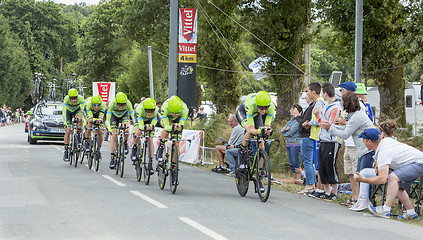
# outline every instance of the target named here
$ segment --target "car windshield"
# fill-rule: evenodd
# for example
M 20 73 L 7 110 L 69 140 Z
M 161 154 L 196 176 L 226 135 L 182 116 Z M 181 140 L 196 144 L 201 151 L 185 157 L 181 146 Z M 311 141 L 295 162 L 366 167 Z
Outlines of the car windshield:
M 44 106 L 40 108 L 39 109 L 41 115 L 46 115 L 51 116 L 55 115 L 59 116 L 62 115 L 62 107 L 60 106 Z

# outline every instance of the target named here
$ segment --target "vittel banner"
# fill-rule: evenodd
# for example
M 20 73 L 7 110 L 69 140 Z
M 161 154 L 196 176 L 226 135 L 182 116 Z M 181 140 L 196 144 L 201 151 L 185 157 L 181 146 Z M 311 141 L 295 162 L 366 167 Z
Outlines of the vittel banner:
M 197 51 L 197 9 L 183 8 L 179 8 L 179 27 L 178 58 L 178 75 L 177 94 L 187 105 L 191 109 L 195 108 L 196 84 L 196 65 L 197 59 L 196 55 Z
M 92 85 L 93 83 L 92 89 L 93 87 L 93 96 L 96 95 L 100 95 L 102 99 L 105 103 L 107 103 L 111 100 L 115 98 L 115 82 L 93 82 Z

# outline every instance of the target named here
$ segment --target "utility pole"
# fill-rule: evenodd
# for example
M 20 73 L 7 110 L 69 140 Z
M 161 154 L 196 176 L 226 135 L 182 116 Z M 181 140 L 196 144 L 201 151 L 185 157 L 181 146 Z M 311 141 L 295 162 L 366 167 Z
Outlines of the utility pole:
M 170 29 L 169 52 L 169 76 L 168 74 L 169 82 L 168 84 L 169 88 L 168 97 L 170 97 L 177 94 L 177 51 L 178 31 L 179 23 L 178 25 L 179 16 L 178 11 L 178 0 L 170 0 Z
M 355 30 L 355 66 L 354 77 L 355 83 L 361 83 L 361 79 L 362 57 L 362 48 L 363 26 L 363 0 L 356 0 L 356 9 Z
M 152 53 L 151 46 L 148 46 L 148 54 L 149 70 L 149 74 L 150 90 L 150 98 L 154 99 L 154 92 L 153 79 L 153 75 L 152 58 Z

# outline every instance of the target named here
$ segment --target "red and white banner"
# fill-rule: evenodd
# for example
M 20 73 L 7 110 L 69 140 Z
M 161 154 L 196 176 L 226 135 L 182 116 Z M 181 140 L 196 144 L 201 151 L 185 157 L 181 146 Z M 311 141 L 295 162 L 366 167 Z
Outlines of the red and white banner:
M 197 43 L 197 9 L 184 8 L 180 8 L 179 11 L 180 11 L 179 16 L 179 44 L 184 43 Z
M 111 100 L 115 98 L 115 82 L 93 82 L 93 87 L 92 85 L 93 91 L 93 96 L 98 95 L 100 95 L 102 99 L 105 103 L 107 103 Z

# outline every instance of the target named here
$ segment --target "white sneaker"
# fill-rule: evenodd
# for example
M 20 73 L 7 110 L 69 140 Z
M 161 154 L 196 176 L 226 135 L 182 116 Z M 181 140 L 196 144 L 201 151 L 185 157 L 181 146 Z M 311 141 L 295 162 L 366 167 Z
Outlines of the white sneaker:
M 349 210 L 355 211 L 353 210 L 355 209 L 361 205 L 361 202 L 365 199 L 359 198 L 355 204 L 355 205 L 349 208 Z
M 360 200 L 360 205 L 355 207 L 356 208 L 350 209 L 350 210 L 358 212 L 358 211 L 362 211 L 366 209 L 370 206 L 373 206 L 368 198 L 364 199 L 361 199 L 360 197 L 361 202 Z

